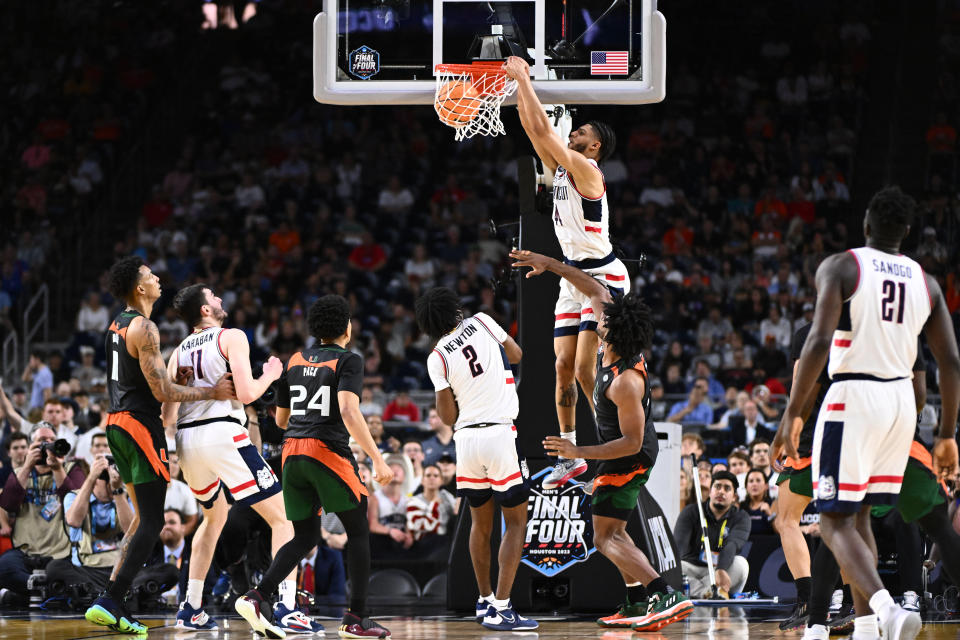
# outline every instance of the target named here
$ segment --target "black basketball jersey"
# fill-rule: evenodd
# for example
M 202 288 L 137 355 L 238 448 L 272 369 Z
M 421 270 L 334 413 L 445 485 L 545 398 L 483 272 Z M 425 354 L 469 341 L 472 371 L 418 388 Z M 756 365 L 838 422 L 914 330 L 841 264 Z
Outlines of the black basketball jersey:
M 349 443 L 349 434 L 342 420 L 337 395 L 338 391 L 350 391 L 360 396 L 363 383 L 363 358 L 336 345 L 325 344 L 294 353 L 288 362 L 285 373 L 279 384 L 277 402 L 277 407 L 290 409 L 290 416 L 284 438 L 316 438 L 329 445 L 331 449 L 345 456 L 350 456 Z
M 645 418 L 644 434 L 641 450 L 635 454 L 611 460 L 602 460 L 599 464 L 598 473 L 623 473 L 635 470 L 639 465 L 648 468 L 653 466 L 658 456 L 659 446 L 656 430 L 650 416 L 651 398 L 645 361 L 642 354 L 630 359 L 620 359 L 607 367 L 603 367 L 603 351 L 602 346 L 597 357 L 597 368 L 594 395 L 594 400 L 598 437 L 601 444 L 615 440 L 622 436 L 617 405 L 606 396 L 607 391 L 617 376 L 632 368 L 641 374 L 644 380 L 644 393 L 641 401 Z
M 126 411 L 159 417 L 161 410 L 161 403 L 154 396 L 141 369 L 139 360 L 130 355 L 126 343 L 127 330 L 134 319 L 143 316 L 138 311 L 128 309 L 118 314 L 107 331 L 105 348 L 108 373 L 109 413 Z
M 800 435 L 798 453 L 801 458 L 811 457 L 812 451 L 814 432 L 821 406 L 831 382 L 828 373 L 828 364 L 826 364 L 818 375 L 817 382 L 819 389 L 814 404 L 809 415 L 805 421 Z M 792 363 L 799 360 L 803 347 L 812 327 L 812 323 L 808 323 L 794 333 L 791 345 L 791 359 Z

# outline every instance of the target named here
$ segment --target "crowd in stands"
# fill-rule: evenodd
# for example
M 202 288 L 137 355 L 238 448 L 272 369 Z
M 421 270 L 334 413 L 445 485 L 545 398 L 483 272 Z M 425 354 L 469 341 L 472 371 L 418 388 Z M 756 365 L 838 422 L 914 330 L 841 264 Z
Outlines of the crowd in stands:
M 417 392 L 431 388 L 424 364 L 432 342 L 415 325 L 412 302 L 427 287 L 445 284 L 460 293 L 467 314 L 483 311 L 515 333 L 516 312 L 506 257 L 509 241 L 487 223 L 517 209 L 516 156 L 528 149 L 507 114 L 510 137 L 455 143 L 429 109 L 402 107 L 333 108 L 303 100 L 311 72 L 304 42 L 250 32 L 246 46 L 229 51 L 200 96 L 179 157 L 171 160 L 109 255 L 95 257 L 105 271 L 116 256 L 140 254 L 161 278 L 165 292 L 155 309 L 164 358 L 190 331 L 169 305 L 173 294 L 188 283 L 205 282 L 223 299 L 230 325 L 246 332 L 254 361 L 274 354 L 284 360 L 307 343 L 306 308 L 328 291 L 345 296 L 352 306 L 354 343 L 366 364 L 361 409 L 396 478 L 377 488 L 363 459 L 359 468 L 370 489 L 369 516 L 374 558 L 383 563 L 442 559 L 458 513 L 452 431 Z M 848 248 L 854 233 L 850 206 L 864 77 L 869 69 L 870 28 L 861 19 L 843 16 L 789 36 L 768 29 L 772 10 L 758 5 L 751 17 L 765 38 L 733 72 L 695 63 L 700 49 L 681 50 L 671 63 L 669 101 L 640 110 L 601 109 L 620 137 L 617 153 L 604 165 L 615 245 L 627 256 L 648 255 L 650 268 L 632 274 L 634 287 L 652 307 L 657 334 L 649 361 L 654 419 L 679 422 L 696 431 L 683 445 L 704 460 L 682 474 L 683 504 L 690 509 L 694 481 L 719 505 L 713 521 L 739 506 L 736 538 L 770 534 L 772 481 L 769 448 L 790 382 L 792 334 L 813 318 L 815 268 L 826 255 Z M 75 333 L 63 352 L 35 351 L 17 383 L 4 379 L 0 536 L 12 534 L 13 550 L 0 556 L 0 583 L 23 596 L 33 568 L 48 559 L 48 581 L 97 583 L 114 553 L 128 504 L 105 457 L 103 334 L 117 306 L 101 284 L 93 285 L 78 309 Z M 1 160 L 10 178 L 0 214 L 12 213 L 17 236 L 7 239 L 1 253 L 0 317 L 50 275 L 48 258 L 62 237 L 54 230 L 109 182 L 125 139 L 157 83 L 157 67 L 175 34 L 162 28 L 144 42 L 133 15 L 121 24 L 91 16 L 116 45 L 97 47 L 83 30 L 61 34 L 74 50 L 54 57 L 37 42 L 7 48 L 19 63 L 4 66 L 11 92 L 0 134 L 16 152 Z M 956 280 L 957 203 L 943 178 L 922 195 L 919 239 L 905 249 L 942 280 L 953 317 L 960 318 L 960 281 Z M 166 593 L 182 582 L 185 544 L 198 522 L 197 505 L 181 481 L 170 486 L 166 522 L 153 565 L 180 571 L 147 575 Z M 334 517 L 324 520 L 324 542 L 301 566 L 300 585 L 319 594 L 344 594 L 343 529 Z M 927 134 L 932 154 L 953 152 L 956 134 L 946 114 Z M 727 589 L 742 587 L 746 577 L 732 542 L 723 567 Z M 944 70 L 940 101 L 945 114 L 957 113 L 952 71 Z M 236 582 L 236 550 L 226 548 L 214 563 Z M 61 437 L 69 441 L 70 455 L 39 454 L 39 446 Z M 683 547 L 684 565 L 696 563 L 690 543 Z M 944 53 L 955 55 L 953 36 L 944 34 Z M 270 413 L 249 410 L 252 424 Z M 936 371 L 926 377 L 935 392 Z

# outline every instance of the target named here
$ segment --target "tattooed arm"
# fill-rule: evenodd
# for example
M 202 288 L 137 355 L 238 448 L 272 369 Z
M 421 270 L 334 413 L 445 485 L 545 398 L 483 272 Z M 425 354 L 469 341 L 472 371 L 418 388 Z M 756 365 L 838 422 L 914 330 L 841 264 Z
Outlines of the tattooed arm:
M 128 333 L 128 344 L 137 351 L 136 356 L 139 361 L 142 372 L 155 398 L 160 401 L 174 403 L 213 399 L 219 400 L 235 398 L 234 387 L 229 373 L 225 374 L 213 388 L 196 388 L 179 385 L 173 381 L 162 358 L 159 342 L 159 334 L 156 324 L 145 318 L 131 323 Z

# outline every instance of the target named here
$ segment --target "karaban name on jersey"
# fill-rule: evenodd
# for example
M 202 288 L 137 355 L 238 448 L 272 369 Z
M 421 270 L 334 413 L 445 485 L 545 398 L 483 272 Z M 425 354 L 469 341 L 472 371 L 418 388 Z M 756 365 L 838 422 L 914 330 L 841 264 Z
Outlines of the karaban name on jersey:
M 277 407 L 290 409 L 290 417 L 284 438 L 313 438 L 321 440 L 337 453 L 352 458 L 349 446 L 350 437 L 342 419 L 337 395 L 339 391 L 348 391 L 360 396 L 362 391 L 364 370 L 363 357 L 333 344 L 322 344 L 316 347 L 293 353 L 278 386 Z
M 932 305 L 923 270 L 917 262 L 905 256 L 886 253 L 867 246 L 848 251 L 856 258 L 859 270 L 859 278 L 855 290 L 844 303 L 838 325 L 833 337 L 829 359 L 829 374 L 832 380 L 838 374 L 866 375 L 883 380 L 912 377 L 913 366 L 917 356 L 917 339 L 931 313 Z
M 188 386 L 199 388 L 207 388 L 214 387 L 219 379 L 230 370 L 229 363 L 220 346 L 220 339 L 225 329 L 218 327 L 209 327 L 192 334 L 183 340 L 177 348 L 177 367 L 193 367 L 193 377 Z M 245 424 L 246 418 L 242 403 L 236 400 L 208 400 L 180 403 L 177 421 L 178 425 L 182 425 L 197 421 L 218 418 L 232 418 L 241 424 Z
M 578 261 L 588 259 L 601 259 L 612 253 L 613 249 L 609 239 L 609 223 L 610 219 L 605 182 L 603 192 L 599 198 L 587 198 L 580 193 L 571 174 L 563 166 L 558 166 L 554 175 L 553 186 L 554 207 L 553 212 L 554 230 L 564 256 L 567 260 Z M 587 160 L 603 179 L 603 175 L 596 162 L 592 158 Z
M 508 335 L 488 314 L 478 313 L 472 317 L 461 321 L 453 331 L 440 339 L 428 358 L 428 371 L 436 392 L 451 387 L 460 409 L 454 429 L 467 425 L 481 423 L 512 424 L 518 414 L 519 406 L 513 373 L 502 344 Z
M 139 360 L 130 355 L 126 343 L 126 335 L 132 321 L 138 317 L 144 317 L 137 311 L 128 309 L 120 313 L 112 322 L 107 333 L 105 346 L 108 372 L 109 414 L 127 411 L 158 418 L 160 414 L 161 404 L 154 396 L 141 369 Z

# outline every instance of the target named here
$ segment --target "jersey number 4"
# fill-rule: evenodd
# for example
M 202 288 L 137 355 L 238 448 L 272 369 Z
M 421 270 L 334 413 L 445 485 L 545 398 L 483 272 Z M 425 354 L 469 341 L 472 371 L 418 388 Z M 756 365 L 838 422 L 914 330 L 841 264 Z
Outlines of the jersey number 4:
M 905 295 L 905 283 L 885 280 L 882 285 L 883 294 L 882 305 L 882 320 L 902 324 L 904 319 Z M 896 319 L 893 318 L 896 312 Z
M 329 416 L 330 406 L 330 387 L 327 385 L 320 387 L 304 408 L 297 408 L 296 405 L 301 403 L 308 397 L 308 389 L 303 385 L 293 385 L 289 388 L 291 393 L 290 412 L 291 416 L 301 416 L 306 414 L 306 410 L 319 410 L 321 416 L 325 417 Z
M 483 369 L 481 365 L 477 363 L 478 355 L 473 346 L 469 345 L 463 348 L 462 353 L 467 360 L 470 372 L 473 377 L 476 377 L 483 373 Z

